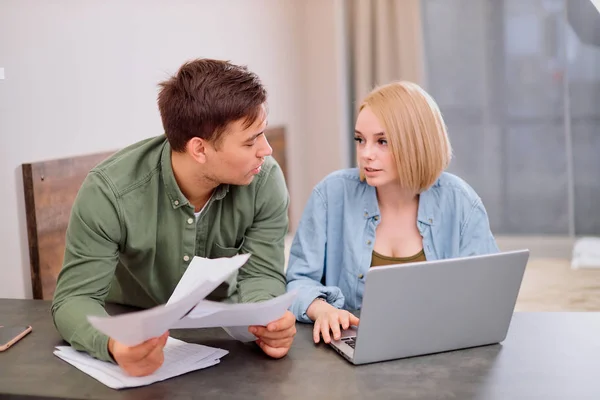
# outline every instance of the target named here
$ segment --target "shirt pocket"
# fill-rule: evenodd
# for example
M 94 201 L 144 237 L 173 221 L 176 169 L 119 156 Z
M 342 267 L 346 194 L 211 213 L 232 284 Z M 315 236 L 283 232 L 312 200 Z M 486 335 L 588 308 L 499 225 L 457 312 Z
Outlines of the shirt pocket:
M 245 237 L 242 237 L 241 241 L 237 244 L 231 247 L 222 245 L 216 242 L 215 241 L 213 246 L 211 254 L 211 258 L 232 257 L 240 253 L 245 241 Z
M 207 297 L 207 300 L 219 301 L 231 297 L 236 291 L 238 271 L 236 270 Z M 232 257 L 239 254 L 244 244 L 244 239 L 243 237 L 239 244 L 232 247 L 227 247 L 214 242 L 210 258 L 214 259 L 215 258 Z

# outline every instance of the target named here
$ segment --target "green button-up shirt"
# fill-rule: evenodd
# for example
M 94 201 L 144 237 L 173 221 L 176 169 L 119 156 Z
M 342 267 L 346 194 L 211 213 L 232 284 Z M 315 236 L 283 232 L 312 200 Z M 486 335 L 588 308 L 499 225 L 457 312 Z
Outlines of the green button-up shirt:
M 91 170 L 80 189 L 73 206 L 66 237 L 66 246 L 63 267 L 59 275 L 52 306 L 54 322 L 61 335 L 76 349 L 85 351 L 102 360 L 111 360 L 107 347 L 108 337 L 95 329 L 87 321 L 87 315 L 106 315 L 104 300 L 146 308 L 166 303 L 194 255 L 210 258 L 228 257 L 241 253 L 252 253 L 245 265 L 211 294 L 209 298 L 215 300 L 235 299 L 242 302 L 256 302 L 266 300 L 285 293 L 284 256 L 284 237 L 287 231 L 289 198 L 282 171 L 274 159 L 267 157 L 260 172 L 248 186 L 221 185 L 217 188 L 197 220 L 192 206 L 179 189 L 172 170 L 170 147 L 164 135 L 137 143 L 117 153 Z

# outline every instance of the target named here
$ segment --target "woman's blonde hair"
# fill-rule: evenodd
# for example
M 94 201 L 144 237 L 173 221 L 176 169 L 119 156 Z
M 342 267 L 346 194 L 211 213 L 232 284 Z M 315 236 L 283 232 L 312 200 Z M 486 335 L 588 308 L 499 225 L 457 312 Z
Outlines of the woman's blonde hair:
M 438 106 L 431 96 L 417 84 L 405 81 L 399 81 L 375 88 L 362 102 L 359 111 L 367 107 L 372 111 L 383 128 L 397 167 L 400 183 L 403 188 L 420 193 L 433 185 L 442 172 L 448 167 L 452 154 L 451 145 L 448 138 L 445 124 Z M 360 176 L 361 180 L 366 179 L 361 169 Z

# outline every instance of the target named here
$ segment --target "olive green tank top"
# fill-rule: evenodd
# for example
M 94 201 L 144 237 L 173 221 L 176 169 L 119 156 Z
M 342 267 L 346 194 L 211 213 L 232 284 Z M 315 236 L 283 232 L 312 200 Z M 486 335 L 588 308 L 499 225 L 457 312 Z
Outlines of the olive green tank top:
M 421 252 L 409 257 L 390 257 L 382 255 L 374 251 L 372 253 L 371 267 L 374 267 L 387 265 L 426 261 L 424 250 L 419 251 Z

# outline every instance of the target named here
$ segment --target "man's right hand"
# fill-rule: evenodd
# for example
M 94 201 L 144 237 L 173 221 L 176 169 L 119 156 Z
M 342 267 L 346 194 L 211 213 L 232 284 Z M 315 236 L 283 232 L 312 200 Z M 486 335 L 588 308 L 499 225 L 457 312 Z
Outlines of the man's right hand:
M 332 333 L 334 341 L 341 339 L 341 329 L 348 329 L 351 325 L 358 326 L 359 322 L 359 318 L 347 311 L 338 309 L 332 306 L 325 301 L 316 298 L 310 305 L 307 310 L 307 316 L 314 321 L 313 336 L 314 343 L 319 343 L 321 334 L 325 343 L 330 343 Z
M 157 370 L 163 364 L 164 358 L 163 350 L 170 333 L 167 330 L 163 335 L 148 340 L 136 346 L 130 347 L 123 344 L 109 337 L 108 348 L 110 354 L 117 363 L 125 372 L 131 376 L 138 377 L 149 375 Z

